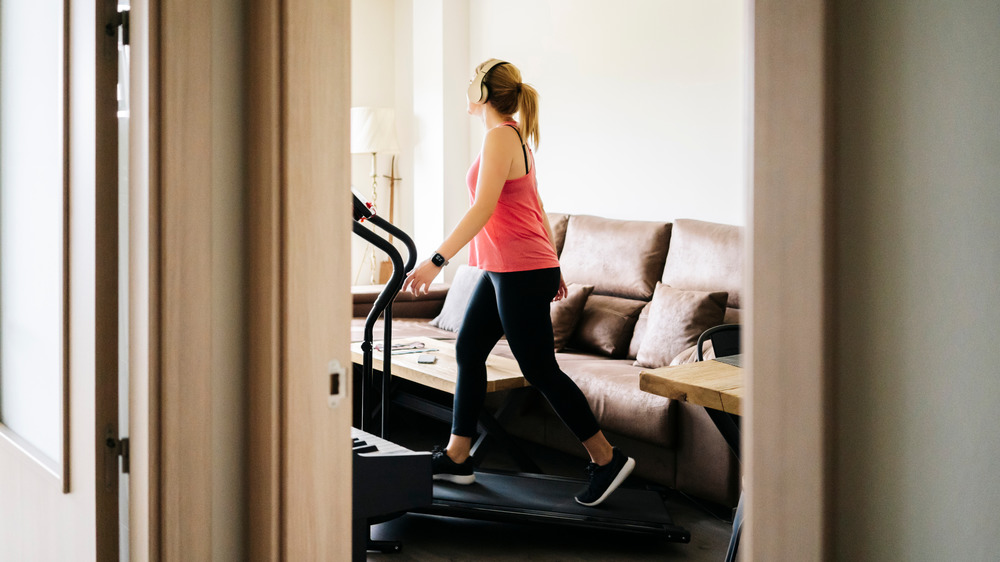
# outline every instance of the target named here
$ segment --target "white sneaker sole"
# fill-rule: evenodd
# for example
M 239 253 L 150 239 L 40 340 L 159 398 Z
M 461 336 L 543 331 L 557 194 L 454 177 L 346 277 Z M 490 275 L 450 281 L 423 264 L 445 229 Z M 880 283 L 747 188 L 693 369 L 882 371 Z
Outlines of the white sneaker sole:
M 582 502 L 578 498 L 574 498 L 579 504 L 590 507 L 599 505 L 619 487 L 632 472 L 636 464 L 634 459 L 629 457 L 623 467 L 604 493 L 599 498 L 593 502 L 589 503 Z
M 437 481 L 446 481 L 462 485 L 469 485 L 475 483 L 475 475 L 465 475 L 443 474 L 434 474 L 432 478 Z

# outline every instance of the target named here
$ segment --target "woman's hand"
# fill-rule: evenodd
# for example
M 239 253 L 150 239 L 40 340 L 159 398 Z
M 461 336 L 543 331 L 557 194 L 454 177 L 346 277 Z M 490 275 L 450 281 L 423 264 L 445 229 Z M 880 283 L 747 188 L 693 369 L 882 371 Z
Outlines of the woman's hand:
M 434 265 L 429 259 L 423 261 L 416 266 L 405 279 L 401 290 L 410 292 L 415 296 L 429 293 L 429 287 L 433 280 L 440 272 L 442 268 Z
M 553 302 L 559 301 L 566 297 L 568 293 L 568 289 L 566 284 L 561 274 L 560 276 L 560 285 L 558 290 L 554 298 L 553 297 Z

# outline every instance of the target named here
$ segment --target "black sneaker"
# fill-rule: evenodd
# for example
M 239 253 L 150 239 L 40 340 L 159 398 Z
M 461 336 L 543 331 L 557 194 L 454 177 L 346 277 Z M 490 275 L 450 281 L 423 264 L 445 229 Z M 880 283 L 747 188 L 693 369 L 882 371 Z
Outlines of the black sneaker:
M 575 497 L 576 501 L 584 506 L 596 506 L 603 502 L 630 474 L 635 466 L 635 460 L 627 456 L 614 447 L 612 460 L 604 466 L 600 466 L 595 463 L 589 463 L 586 469 L 589 476 L 589 486 Z
M 438 446 L 433 449 L 431 458 L 432 466 L 433 480 L 442 480 L 464 485 L 468 485 L 475 482 L 475 476 L 471 457 L 467 458 L 463 463 L 455 463 L 447 454 L 443 447 Z

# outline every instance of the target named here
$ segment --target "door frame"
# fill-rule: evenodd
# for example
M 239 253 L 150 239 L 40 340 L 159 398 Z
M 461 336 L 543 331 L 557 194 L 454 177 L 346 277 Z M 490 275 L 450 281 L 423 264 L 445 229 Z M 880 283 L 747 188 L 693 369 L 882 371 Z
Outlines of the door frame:
M 350 279 L 350 194 L 350 0 L 251 0 L 249 34 L 255 38 L 249 51 L 250 115 L 249 222 L 250 300 L 256 304 L 250 312 L 249 417 L 256 424 L 249 443 L 250 472 L 249 487 L 251 560 L 349 559 L 351 555 L 351 455 L 348 449 L 330 445 L 349 441 L 351 399 L 342 399 L 338 409 L 329 408 L 330 376 L 325 370 L 332 358 L 349 368 Z M 349 395 L 349 377 L 341 375 L 343 391 Z
M 6 555 L 31 559 L 65 559 L 89 555 L 99 560 L 116 560 L 119 547 L 118 492 L 118 285 L 118 167 L 117 101 L 116 94 L 118 52 L 116 34 L 107 32 L 106 25 L 114 20 L 117 9 L 115 0 L 100 0 L 93 3 L 63 2 L 63 80 L 64 112 L 62 153 L 64 205 L 64 313 L 62 401 L 62 458 L 60 471 L 31 457 L 27 447 L 0 437 L 0 469 L 4 476 L 2 494 L 12 507 L 0 516 L 0 534 Z
M 338 291 L 327 282 L 341 277 L 328 267 L 347 254 L 347 219 L 323 222 L 314 210 L 322 205 L 347 206 L 347 192 L 330 183 L 348 185 L 347 141 L 350 71 L 350 2 L 314 0 L 250 1 L 248 26 L 255 39 L 250 45 L 250 224 L 251 298 L 255 305 L 250 322 L 250 416 L 255 426 L 248 457 L 250 506 L 248 527 L 251 559 L 281 559 L 321 552 L 343 553 L 334 543 L 349 544 L 349 493 L 323 510 L 312 498 L 328 493 L 327 481 L 338 480 L 350 490 L 350 465 L 324 465 L 305 453 L 308 447 L 326 447 L 348 431 L 349 418 L 313 408 L 314 393 L 321 392 L 321 377 L 313 371 L 326 346 L 347 365 L 348 290 Z M 748 182 L 747 277 L 747 411 L 744 460 L 748 516 L 741 550 L 748 559 L 829 559 L 833 506 L 832 376 L 834 272 L 830 158 L 831 135 L 829 7 L 825 0 L 796 3 L 748 0 L 753 40 L 753 158 Z M 178 429 L 157 422 L 163 400 L 156 385 L 167 374 L 150 367 L 148 378 L 148 467 L 171 455 L 194 454 L 177 446 Z M 153 554 L 180 529 L 161 516 L 169 475 L 148 468 L 148 543 Z M 150 43 L 150 138 L 165 143 L 167 122 L 158 114 L 159 46 L 155 37 Z M 166 308 L 149 310 L 149 356 L 158 357 L 158 332 L 172 321 Z M 165 254 L 180 250 L 166 240 L 154 240 L 160 231 L 155 213 L 148 220 L 154 247 Z M 162 177 L 164 167 L 176 166 L 151 149 L 149 177 Z M 163 292 L 161 271 L 150 265 L 152 294 Z M 316 332 L 312 306 L 329 313 Z M 307 157 L 317 149 L 332 156 L 323 164 Z M 150 208 L 156 210 L 162 187 L 151 190 Z M 176 4 L 196 8 L 196 0 L 178 0 Z M 173 489 L 183 497 L 197 492 Z M 306 536 L 307 529 L 326 529 Z M 133 111 L 141 97 L 133 95 Z M 164 258 L 152 255 L 151 265 Z
M 203 186 L 211 183 L 213 163 L 209 140 L 215 132 L 209 103 L 213 77 L 205 59 L 214 42 L 212 18 L 244 18 L 248 36 L 245 80 L 247 253 L 239 260 L 246 265 L 247 336 L 245 493 L 248 515 L 242 526 L 249 560 L 347 559 L 350 555 L 351 507 L 350 398 L 335 409 L 329 406 L 331 359 L 349 366 L 350 275 L 340 264 L 349 259 L 349 214 L 350 0 L 254 0 L 230 3 L 218 10 L 205 0 L 133 1 L 131 179 L 131 410 L 133 462 L 130 483 L 132 553 L 148 560 L 209 559 L 213 553 L 212 469 L 213 463 L 211 384 L 203 374 L 211 367 L 212 218 Z
M 740 551 L 746 560 L 831 560 L 831 526 L 835 501 L 833 447 L 834 414 L 832 388 L 835 331 L 833 326 L 835 261 L 834 202 L 832 195 L 832 104 L 830 100 L 830 62 L 829 3 L 825 0 L 782 1 L 778 0 L 749 0 L 753 42 L 753 156 L 747 199 L 750 203 L 747 248 L 750 266 L 744 285 L 749 300 L 745 334 L 749 367 L 747 371 L 747 408 L 743 450 L 747 517 Z

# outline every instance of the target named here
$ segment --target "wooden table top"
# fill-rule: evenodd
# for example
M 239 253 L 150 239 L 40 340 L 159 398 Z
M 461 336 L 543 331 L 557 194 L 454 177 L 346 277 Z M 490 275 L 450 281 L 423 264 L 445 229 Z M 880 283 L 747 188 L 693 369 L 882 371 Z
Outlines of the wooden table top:
M 454 343 L 424 337 L 394 339 L 393 345 L 419 342 L 424 344 L 424 348 L 417 353 L 393 354 L 391 374 L 426 386 L 454 394 L 457 374 L 457 366 Z M 529 386 L 514 359 L 491 355 L 487 358 L 487 392 L 492 392 Z M 362 366 L 364 359 L 360 342 L 351 343 L 352 362 Z M 381 372 L 383 364 L 383 351 L 376 350 L 373 354 L 373 368 Z M 417 363 L 417 358 L 422 354 L 429 354 L 437 357 L 436 363 L 430 364 Z
M 742 369 L 728 364 L 713 360 L 698 362 L 641 371 L 639 385 L 641 390 L 662 396 L 742 416 L 742 404 L 744 388 Z

